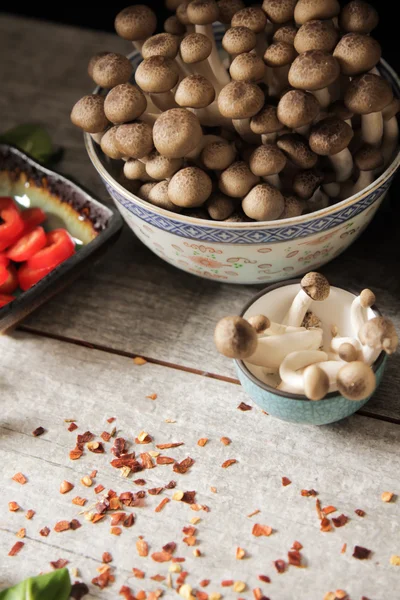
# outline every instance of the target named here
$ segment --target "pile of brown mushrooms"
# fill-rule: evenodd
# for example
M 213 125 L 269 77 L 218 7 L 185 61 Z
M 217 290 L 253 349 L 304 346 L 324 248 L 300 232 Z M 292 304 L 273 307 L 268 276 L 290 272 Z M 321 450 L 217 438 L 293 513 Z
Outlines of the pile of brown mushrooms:
M 330 285 L 324 276 L 313 271 L 305 275 L 301 281 L 300 288 L 281 324 L 272 322 L 265 315 L 252 316 L 247 320 L 238 316 L 224 317 L 216 326 L 214 338 L 218 351 L 225 356 L 243 360 L 262 369 L 262 374 L 275 375 L 276 388 L 285 392 L 304 395 L 310 400 L 317 401 L 323 399 L 328 393 L 337 391 L 347 399 L 357 401 L 367 398 L 375 391 L 376 379 L 372 366 L 382 351 L 392 355 L 398 345 L 398 338 L 393 323 L 387 318 L 380 316 L 369 318 L 367 309 L 375 304 L 375 296 L 371 290 L 365 289 L 352 301 L 350 313 L 352 336 L 342 337 L 335 327 L 331 327 L 331 337 L 327 348 L 323 349 L 323 331 L 321 322 L 312 312 L 313 303 L 325 301 L 330 292 Z
M 167 0 L 167 7 L 176 12 L 164 22 L 164 32 L 154 35 L 157 25 L 155 13 L 145 5 L 128 6 L 115 18 L 115 28 L 119 36 L 132 42 L 143 58 L 134 75 L 130 61 L 123 55 L 105 52 L 92 57 L 88 70 L 94 82 L 103 88 L 103 94 L 85 96 L 75 104 L 71 116 L 73 123 L 92 135 L 106 156 L 121 163 L 121 182 L 152 205 L 201 218 L 223 221 L 268 221 L 296 216 L 324 208 L 350 196 L 371 184 L 393 159 L 398 143 L 397 113 L 400 105 L 390 86 L 376 68 L 381 56 L 380 44 L 369 34 L 378 24 L 377 10 L 362 0 L 353 0 L 341 9 L 338 0 L 264 0 L 261 6 L 244 7 L 242 0 Z M 222 42 L 225 59 L 217 50 L 212 27 L 214 22 L 222 22 L 226 29 Z

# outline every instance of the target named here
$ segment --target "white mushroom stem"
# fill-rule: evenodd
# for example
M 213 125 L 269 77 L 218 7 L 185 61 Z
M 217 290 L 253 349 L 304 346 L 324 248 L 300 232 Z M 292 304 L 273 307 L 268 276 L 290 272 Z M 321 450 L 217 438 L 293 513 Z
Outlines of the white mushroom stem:
M 318 367 L 325 372 L 328 377 L 329 381 L 329 388 L 328 393 L 332 392 L 337 390 L 337 377 L 338 373 L 342 367 L 350 363 L 340 360 L 328 360 L 330 361 L 322 362 L 318 363 Z
M 282 187 L 281 181 L 278 173 L 277 174 L 271 175 L 262 177 L 262 179 L 268 183 L 269 183 L 278 189 L 281 189 Z
M 383 135 L 382 150 L 384 161 L 385 167 L 389 164 L 393 158 L 398 145 L 399 129 L 397 120 L 396 116 L 395 116 L 388 120 L 383 122 Z
M 260 136 L 252 131 L 250 127 L 250 121 L 249 117 L 244 119 L 232 119 L 233 126 L 242 139 L 249 143 L 260 145 Z
M 138 120 L 148 124 L 151 126 L 153 126 L 157 119 L 161 114 L 161 112 L 157 113 L 148 113 L 146 112 L 142 114 Z
M 349 195 L 353 195 L 364 189 L 368 186 L 374 181 L 375 177 L 373 173 L 373 171 L 360 171 L 359 177 L 353 186 L 351 190 L 351 194 Z
M 103 132 L 95 133 L 91 133 L 90 135 L 93 140 L 98 144 L 100 144 L 103 136 L 104 136 L 105 132 L 104 130 Z
M 137 40 L 132 42 L 133 47 L 141 54 L 142 54 L 142 49 L 144 44 L 146 40 L 145 39 L 143 40 Z
M 319 187 L 313 195 L 306 203 L 308 209 L 314 211 L 320 210 L 329 206 L 329 197 Z
M 297 327 L 287 326 L 279 323 L 271 322 L 268 329 L 261 333 L 261 335 L 267 335 L 271 336 L 276 335 L 280 335 L 297 332 L 306 331 L 306 328 L 302 327 Z
M 329 156 L 329 159 L 335 171 L 336 175 L 337 182 L 342 182 L 348 180 L 351 176 L 353 169 L 353 160 L 350 152 L 347 147 L 340 152 L 336 154 Z
M 281 363 L 289 353 L 301 350 L 316 350 L 322 345 L 322 329 L 316 329 L 298 332 L 288 333 L 284 335 L 259 337 L 258 341 L 257 350 L 245 361 L 254 365 L 271 368 L 279 368 Z
M 290 69 L 290 65 L 286 65 L 281 67 L 267 68 L 265 79 L 264 79 L 268 86 L 268 92 L 269 96 L 279 96 L 284 89 L 289 86 L 288 79 L 288 74 Z
M 299 394 L 298 390 L 289 385 L 288 385 L 282 381 L 281 381 L 277 387 L 275 388 L 278 390 L 289 393 L 295 394 Z
M 223 65 L 221 61 L 215 41 L 212 25 L 195 25 L 195 31 L 202 34 L 207 36 L 210 40 L 212 44 L 212 49 L 210 54 L 207 60 L 215 77 L 220 83 L 223 86 L 230 82 L 230 77 L 228 73 Z
M 153 102 L 155 106 L 163 112 L 168 110 L 172 108 L 179 108 L 178 104 L 175 101 L 174 95 L 172 91 L 160 93 L 150 93 L 150 97 Z
M 336 182 L 330 182 L 332 183 L 324 184 L 322 187 L 324 191 L 329 197 L 334 198 L 338 196 L 340 192 L 341 188 L 340 184 Z
M 356 338 L 359 339 L 359 332 L 361 328 L 368 319 L 368 314 L 367 309 L 362 307 L 360 300 L 360 296 L 357 296 L 352 303 L 350 312 L 351 322 L 353 333 Z
M 262 144 L 266 144 L 273 143 L 276 141 L 277 137 L 277 133 L 271 133 L 267 134 L 262 134 L 261 136 L 261 140 Z
M 328 87 L 319 90 L 311 91 L 311 92 L 318 101 L 320 104 L 322 108 L 327 108 L 332 102 L 332 96 Z
M 304 351 L 292 352 L 285 357 L 280 366 L 279 370 L 279 374 L 283 382 L 296 390 L 297 393 L 304 393 L 304 386 L 303 373 L 298 373 L 297 371 L 306 367 L 312 364 L 321 363 L 319 362 L 327 361 L 328 357 L 325 352 L 314 350 L 316 351 Z
M 305 292 L 301 289 L 296 295 L 289 310 L 283 319 L 282 324 L 291 326 L 300 327 L 302 322 L 313 301 L 311 297 Z
M 370 366 L 376 361 L 381 352 L 381 350 L 366 345 L 362 345 L 361 347 L 362 357 L 363 362 L 364 362 Z
M 381 143 L 383 135 L 383 119 L 382 112 L 375 112 L 366 115 L 362 115 L 361 124 L 362 138 L 364 142 L 373 146 L 379 146 Z
M 350 337 L 336 337 L 332 339 L 331 344 L 331 348 L 334 352 L 338 352 L 341 345 L 345 343 L 351 344 L 356 350 L 360 351 L 361 349 L 361 344 L 358 338 Z

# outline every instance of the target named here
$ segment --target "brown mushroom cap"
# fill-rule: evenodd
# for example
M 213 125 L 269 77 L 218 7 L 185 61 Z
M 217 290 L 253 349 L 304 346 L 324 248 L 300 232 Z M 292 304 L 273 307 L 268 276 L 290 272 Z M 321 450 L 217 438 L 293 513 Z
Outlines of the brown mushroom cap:
M 177 15 L 172 15 L 165 20 L 164 24 L 164 28 L 165 32 L 174 35 L 178 36 L 182 36 L 186 31 L 186 29 L 184 25 L 180 22 L 176 16 Z
M 249 166 L 254 175 L 264 177 L 280 173 L 286 165 L 286 158 L 285 156 L 278 147 L 272 144 L 266 144 L 260 146 L 254 150 L 249 159 Z
M 268 46 L 264 54 L 263 58 L 266 65 L 272 68 L 276 68 L 285 66 L 291 64 L 296 57 L 297 53 L 293 45 L 283 42 L 277 41 Z
M 339 37 L 339 33 L 331 20 L 311 20 L 301 26 L 296 35 L 294 42 L 294 47 L 298 53 L 303 53 L 310 50 L 318 50 L 330 52 L 335 48 Z
M 136 69 L 135 78 L 138 85 L 144 92 L 155 93 L 161 93 L 170 91 L 176 84 L 179 78 L 179 73 L 178 68 L 174 60 L 161 56 L 154 56 L 142 61 Z
M 400 100 L 397 98 L 393 98 L 392 102 L 387 105 L 382 112 L 383 118 L 386 122 L 387 121 L 391 119 L 396 116 L 396 115 L 400 110 Z
M 104 131 L 108 127 L 109 123 L 104 111 L 104 97 L 99 95 L 94 94 L 85 96 L 76 102 L 71 112 L 70 118 L 73 124 L 78 127 L 89 133 L 99 133 Z
M 363 290 L 362 291 L 359 296 L 360 301 L 360 305 L 364 308 L 369 308 L 371 307 L 375 304 L 376 300 L 375 294 L 369 289 L 367 288 Z
M 347 147 L 354 135 L 352 128 L 344 121 L 336 117 L 329 117 L 320 121 L 312 127 L 309 139 L 310 148 L 317 154 L 325 156 L 335 155 L 343 150 Z
M 203 170 L 196 167 L 186 167 L 177 172 L 170 180 L 168 188 L 168 194 L 171 201 L 175 204 L 184 208 L 201 206 L 207 200 L 211 193 L 212 189 L 212 183 L 210 177 Z
M 243 26 L 249 28 L 255 33 L 260 33 L 264 31 L 267 24 L 267 18 L 265 14 L 261 8 L 255 6 L 253 7 L 247 7 L 235 13 L 232 18 L 231 25 L 233 27 Z
M 247 195 L 243 199 L 242 204 L 242 208 L 247 216 L 258 221 L 277 220 L 284 210 L 284 199 L 280 191 L 276 188 L 268 183 L 264 183 L 253 187 Z
M 393 93 L 389 83 L 381 77 L 372 73 L 368 73 L 352 79 L 345 93 L 344 102 L 348 109 L 357 114 L 369 114 L 373 112 L 378 112 L 384 109 L 393 99 Z
M 277 107 L 270 105 L 266 105 L 255 115 L 251 119 L 250 123 L 250 127 L 253 133 L 258 134 L 265 134 L 274 133 L 283 129 L 283 123 L 278 119 L 277 112 Z
M 237 55 L 231 63 L 229 71 L 232 79 L 236 81 L 255 82 L 262 80 L 266 72 L 265 65 L 261 57 L 254 53 L 246 52 Z
M 291 90 L 282 96 L 277 107 L 277 114 L 279 121 L 289 128 L 294 129 L 309 125 L 316 119 L 320 112 L 320 105 L 316 98 L 310 93 L 300 90 Z
M 347 362 L 352 362 L 357 360 L 358 356 L 358 352 L 354 346 L 353 344 L 345 342 L 340 345 L 338 352 L 339 357 L 343 360 Z
M 368 365 L 361 361 L 354 361 L 348 363 L 339 370 L 337 377 L 337 387 L 342 396 L 350 400 L 359 401 L 365 399 L 374 392 L 376 385 L 376 380 L 375 375 L 371 368 Z
M 340 14 L 339 21 L 341 29 L 347 32 L 352 32 L 364 34 L 368 34 L 378 25 L 379 17 L 375 8 L 368 3 L 361 0 L 353 0 L 344 6 Z
M 398 336 L 392 321 L 384 317 L 375 317 L 364 323 L 358 334 L 362 344 L 377 349 L 385 351 L 387 354 L 391 354 L 396 351 L 398 344 Z
M 212 170 L 224 170 L 230 166 L 234 160 L 236 155 L 236 150 L 233 144 L 222 140 L 212 142 L 204 147 L 201 154 L 201 159 L 205 167 Z
M 171 202 L 168 195 L 169 181 L 165 180 L 159 182 L 154 186 L 150 190 L 148 196 L 148 201 L 152 204 L 159 207 L 176 213 L 181 211 L 180 207 Z
M 345 105 L 342 100 L 338 100 L 330 105 L 328 111 L 333 115 L 343 120 L 347 120 L 351 119 L 354 115 L 354 113 L 348 109 Z
M 182 158 L 168 158 L 161 155 L 155 148 L 146 158 L 145 166 L 147 174 L 154 179 L 159 180 L 171 178 L 176 171 L 182 167 Z
M 217 3 L 215 0 L 192 0 L 189 4 L 187 8 L 187 15 L 190 23 L 198 25 L 207 25 L 212 23 L 218 20 L 219 16 L 219 11 Z
M 185 156 L 195 149 L 202 137 L 202 130 L 198 119 L 196 115 L 184 108 L 167 110 L 158 117 L 153 128 L 153 133 L 154 145 L 161 154 L 169 158 L 180 158 Z
M 241 0 L 217 0 L 217 3 L 219 11 L 219 21 L 225 24 L 230 24 L 234 14 L 244 8 L 245 8 L 245 3 Z
M 304 169 L 310 169 L 314 167 L 318 160 L 318 156 L 310 148 L 306 138 L 299 134 L 291 133 L 282 135 L 278 138 L 277 143 L 278 148 L 289 158 L 289 160 L 297 166 Z
M 323 175 L 318 172 L 314 170 L 305 170 L 295 174 L 292 185 L 293 190 L 297 196 L 304 200 L 307 200 L 311 198 L 318 187 L 320 186 L 324 179 Z
M 157 186 L 157 182 L 150 182 L 142 185 L 137 192 L 137 195 L 144 200 L 148 201 L 149 199 L 149 194 L 151 190 L 156 184 Z
M 182 79 L 177 88 L 175 94 L 175 100 L 178 105 L 183 107 L 198 108 L 203 108 L 208 106 L 215 100 L 215 91 L 213 85 L 204 76 L 197 74 L 193 74 Z
M 271 41 L 276 42 L 284 42 L 289 44 L 294 45 L 294 40 L 297 34 L 298 29 L 292 25 L 284 25 L 276 30 Z
M 124 83 L 114 87 L 107 95 L 104 104 L 104 110 L 107 117 L 112 123 L 122 123 L 132 121 L 141 116 L 145 111 L 147 107 L 147 100 L 141 90 L 134 86 L 128 83 Z
M 225 33 L 222 39 L 222 45 L 226 52 L 233 55 L 251 51 L 255 48 L 257 40 L 256 35 L 253 31 L 246 27 L 241 26 L 239 27 L 230 27 Z
M 216 192 L 211 194 L 207 201 L 205 206 L 210 216 L 214 220 L 221 221 L 226 219 L 232 215 L 236 208 L 237 203 L 230 197 L 225 195 L 220 192 Z
M 88 74 L 91 79 L 93 79 L 93 69 L 95 64 L 99 59 L 104 57 L 105 56 L 111 52 L 107 51 L 103 51 L 98 53 L 91 57 L 88 64 Z
M 183 0 L 176 10 L 176 16 L 179 21 L 184 25 L 186 26 L 191 25 L 191 24 L 188 17 L 187 11 L 188 5 L 189 7 L 190 0 Z
M 163 56 L 172 59 L 176 58 L 179 48 L 179 38 L 175 35 L 163 32 L 153 36 L 147 39 L 144 43 L 141 52 L 144 60 L 154 56 Z
M 115 137 L 118 127 L 119 126 L 115 126 L 108 129 L 102 137 L 100 144 L 102 151 L 109 157 L 115 160 L 121 160 L 123 155 L 118 148 Z
M 353 33 L 349 33 L 341 38 L 332 55 L 338 60 L 341 70 L 344 75 L 353 76 L 371 70 L 379 61 L 381 57 L 381 46 L 376 40 L 368 35 Z
M 318 401 L 323 399 L 329 390 L 329 376 L 316 364 L 312 364 L 305 369 L 303 375 L 305 397 L 312 401 Z
M 384 158 L 380 149 L 374 146 L 365 144 L 358 149 L 354 156 L 354 161 L 356 165 L 360 171 L 372 171 L 379 168 L 383 167 L 384 163 Z
M 271 324 L 270 320 L 264 315 L 257 315 L 250 317 L 247 319 L 251 326 L 256 330 L 257 334 L 263 333 L 266 330 L 270 328 Z
M 302 289 L 312 300 L 317 301 L 322 301 L 328 298 L 330 291 L 330 285 L 328 281 L 325 276 L 320 273 L 316 272 L 309 272 L 305 274 L 300 283 Z
M 115 28 L 118 35 L 124 39 L 131 41 L 136 41 L 143 40 L 151 36 L 157 28 L 157 19 L 155 13 L 147 5 L 133 5 L 128 7 L 127 7 L 118 13 L 115 19 Z
M 294 18 L 297 24 L 302 25 L 308 21 L 318 19 L 330 19 L 339 15 L 340 7 L 338 0 L 299 0 L 295 7 L 294 14 Z
M 120 125 L 117 130 L 115 136 L 116 145 L 123 156 L 134 158 L 142 158 L 151 152 L 153 145 L 152 129 L 148 124 L 141 122 L 136 122 L 134 123 Z
M 176 11 L 182 0 L 165 0 L 165 7 L 170 11 Z
M 283 213 L 278 217 L 281 219 L 291 218 L 299 216 L 302 214 L 305 208 L 305 202 L 293 195 L 288 196 L 284 196 L 284 203 L 285 201 Z
M 340 71 L 339 62 L 329 53 L 318 50 L 310 50 L 298 56 L 294 61 L 291 66 L 288 77 L 290 85 L 299 89 L 315 91 L 326 87 L 333 83 L 339 77 Z
M 132 65 L 127 57 L 117 53 L 108 53 L 97 59 L 93 66 L 92 77 L 96 84 L 105 88 L 111 88 L 124 83 L 128 82 L 131 77 L 133 70 Z
M 180 53 L 183 61 L 187 64 L 194 64 L 208 58 L 212 50 L 212 44 L 210 39 L 206 35 L 199 33 L 190 33 L 182 41 L 180 45 Z
M 244 359 L 251 356 L 256 350 L 258 341 L 257 334 L 254 328 L 244 319 L 238 316 L 228 316 L 220 320 L 215 328 L 214 337 L 214 341 L 218 351 L 225 356 L 231 358 Z
M 286 23 L 294 19 L 294 11 L 297 0 L 264 0 L 262 6 L 263 11 L 265 12 L 269 20 L 270 21 L 275 24 L 281 24 Z
M 124 162 L 123 172 L 126 178 L 130 180 L 138 180 L 142 179 L 144 180 L 149 179 L 147 175 L 146 170 L 145 164 L 141 161 L 137 159 L 132 159 L 132 158 Z
M 250 118 L 260 111 L 264 103 L 264 95 L 259 86 L 253 83 L 232 81 L 225 86 L 221 91 L 218 98 L 218 107 L 222 116 L 233 119 L 237 119 Z
M 236 161 L 230 165 L 227 169 L 222 172 L 220 176 L 219 185 L 220 190 L 225 194 L 231 197 L 243 198 L 249 191 L 259 180 L 250 170 L 247 164 L 242 161 Z

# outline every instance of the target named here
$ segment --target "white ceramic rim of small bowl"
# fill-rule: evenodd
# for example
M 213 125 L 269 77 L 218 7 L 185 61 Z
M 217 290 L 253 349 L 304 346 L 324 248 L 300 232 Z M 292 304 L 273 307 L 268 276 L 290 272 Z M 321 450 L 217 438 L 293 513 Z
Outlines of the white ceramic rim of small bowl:
M 266 384 L 259 379 L 248 369 L 243 360 L 234 359 L 234 362 L 244 375 L 260 388 L 266 391 L 279 396 L 298 401 L 310 402 L 310 400 L 301 394 L 295 394 L 288 392 L 284 392 Z M 258 299 L 279 287 L 295 284 L 299 284 L 302 278 L 297 278 L 289 280 L 278 282 L 265 288 L 251 298 L 241 310 L 240 314 L 241 318 L 246 312 Z M 371 367 L 375 373 L 382 364 L 385 358 L 385 352 L 382 351 Z M 326 400 L 342 396 L 338 391 L 334 391 L 327 394 L 323 399 L 317 402 L 322 402 Z M 381 316 L 381 311 L 374 305 L 370 308 L 375 312 L 377 316 Z M 345 288 L 341 288 L 357 296 L 357 292 L 351 289 Z
M 336 212 L 341 209 L 356 203 L 363 197 L 380 187 L 398 169 L 400 162 L 400 149 L 390 165 L 374 182 L 356 194 L 344 200 L 323 209 L 307 214 L 280 220 L 266 221 L 240 222 L 236 223 L 201 219 L 171 212 L 153 205 L 130 192 L 114 179 L 102 163 L 95 148 L 95 143 L 89 133 L 84 133 L 84 139 L 87 152 L 92 163 L 102 178 L 128 200 L 146 210 L 173 220 L 200 225 L 207 227 L 222 229 L 266 229 L 280 227 L 285 227 L 310 221 Z M 392 78 L 400 93 L 400 79 L 397 74 L 385 60 L 381 59 L 381 63 Z M 103 89 L 97 86 L 93 93 L 98 94 Z M 137 54 L 136 51 L 128 55 L 128 59 Z

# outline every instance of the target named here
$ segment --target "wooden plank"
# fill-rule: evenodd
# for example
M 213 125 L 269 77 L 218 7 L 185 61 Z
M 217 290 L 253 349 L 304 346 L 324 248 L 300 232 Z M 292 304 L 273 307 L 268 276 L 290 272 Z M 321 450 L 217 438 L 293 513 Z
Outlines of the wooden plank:
M 172 540 L 179 544 L 175 555 L 184 557 L 183 569 L 189 572 L 187 582 L 196 589 L 203 578 L 212 580 L 207 592 L 220 591 L 228 599 L 232 592 L 219 586 L 223 579 L 243 580 L 250 589 L 260 586 L 265 594 L 277 600 L 286 600 L 296 588 L 296 599 L 322 598 L 328 590 L 344 589 L 354 598 L 380 598 L 398 585 L 398 570 L 389 564 L 391 554 L 400 554 L 397 532 L 400 524 L 399 502 L 383 503 L 380 498 L 382 491 L 398 492 L 399 446 L 400 429 L 392 424 L 356 416 L 329 427 L 302 427 L 281 422 L 265 415 L 255 407 L 246 413 L 236 409 L 240 401 L 249 401 L 238 386 L 149 364 L 138 367 L 131 360 L 84 348 L 72 348 L 67 344 L 20 333 L 0 340 L 0 372 L 2 407 L 0 447 L 2 488 L 0 553 L 2 557 L 1 587 L 50 567 L 48 561 L 66 557 L 88 583 L 96 574 L 104 550 L 113 554 L 117 583 L 100 594 L 94 587 L 92 597 L 115 598 L 120 585 L 127 583 L 136 591 L 161 586 L 148 578 L 156 574 L 168 575 L 169 563 L 161 564 L 136 556 L 135 543 L 140 534 L 149 542 L 151 554 Z M 209 506 L 210 512 L 193 512 L 188 505 L 171 500 L 160 513 L 153 511 L 162 498 L 173 496 L 170 490 L 146 498 L 143 507 L 133 508 L 137 523 L 117 538 L 111 535 L 109 517 L 93 526 L 70 501 L 76 494 L 89 499 L 89 506 L 97 499 L 92 488 L 84 488 L 79 480 L 96 468 L 96 483 L 119 492 L 140 489 L 110 466 L 110 444 L 106 444 L 106 454 L 85 453 L 79 461 L 69 461 L 68 453 L 75 443 L 75 434 L 89 430 L 97 435 L 113 426 L 105 420 L 113 415 L 118 434 L 132 441 L 143 429 L 153 437 L 153 444 L 132 446 L 138 453 L 155 449 L 155 443 L 184 442 L 182 447 L 162 451 L 178 460 L 191 456 L 196 462 L 185 476 L 173 472 L 171 466 L 161 466 L 135 475 L 146 479 L 145 489 L 166 485 L 173 478 L 179 490 L 196 490 L 196 502 Z M 300 490 L 315 488 L 323 506 L 332 505 L 351 519 L 345 526 L 328 533 L 320 532 L 314 498 L 301 497 Z M 286 557 L 295 539 L 303 544 L 306 569 L 289 568 L 287 572 L 278 576 L 272 562 Z M 182 528 L 198 515 L 198 546 L 203 556 L 197 559 L 183 542 Z M 79 518 L 82 529 L 41 537 L 38 532 L 44 525 L 52 529 L 58 520 Z M 18 557 L 6 557 L 20 527 L 27 528 L 26 544 Z M 17 501 L 24 510 L 35 509 L 36 516 L 28 522 L 21 512 L 11 513 L 6 509 L 9 501 Z M 275 530 L 269 538 L 252 536 L 253 523 L 267 524 Z M 361 561 L 352 557 L 354 544 L 373 550 L 370 560 Z M 63 479 L 76 485 L 71 493 L 62 496 L 58 490 Z M 146 572 L 146 580 L 129 579 L 133 566 Z M 10 479 L 20 470 L 29 481 L 23 487 Z M 68 433 L 65 418 L 76 418 L 79 430 Z M 246 550 L 249 558 L 239 561 L 234 558 L 238 545 Z M 47 433 L 35 439 L 30 433 L 41 424 Z M 260 574 L 271 576 L 272 584 L 261 584 L 256 577 Z M 226 470 L 220 467 L 230 457 L 239 461 Z M 196 444 L 200 437 L 210 438 L 205 448 Z M 225 447 L 220 441 L 221 435 L 231 438 L 231 444 Z M 293 483 L 283 488 L 280 477 L 287 476 Z M 364 519 L 353 513 L 359 507 L 367 512 Z M 246 515 L 257 509 L 262 512 L 251 518 Z M 155 401 L 145 397 L 154 393 L 159 394 Z M 348 550 L 341 554 L 344 542 Z

